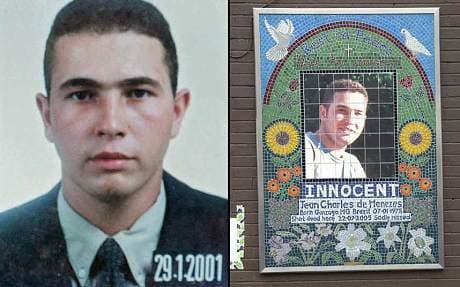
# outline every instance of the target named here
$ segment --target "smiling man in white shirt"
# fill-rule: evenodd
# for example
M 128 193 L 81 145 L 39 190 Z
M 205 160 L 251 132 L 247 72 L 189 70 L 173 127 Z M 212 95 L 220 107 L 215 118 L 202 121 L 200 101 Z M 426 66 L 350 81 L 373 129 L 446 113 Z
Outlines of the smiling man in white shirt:
M 338 79 L 328 85 L 324 94 L 321 98 L 321 103 L 319 107 L 320 123 L 319 129 L 315 133 L 311 132 L 307 132 L 305 138 L 305 174 L 307 179 L 318 178 L 366 178 L 366 174 L 359 160 L 353 155 L 345 151 L 348 145 L 352 144 L 361 134 L 364 128 L 367 115 L 367 111 L 368 95 L 366 89 L 358 82 L 347 79 Z

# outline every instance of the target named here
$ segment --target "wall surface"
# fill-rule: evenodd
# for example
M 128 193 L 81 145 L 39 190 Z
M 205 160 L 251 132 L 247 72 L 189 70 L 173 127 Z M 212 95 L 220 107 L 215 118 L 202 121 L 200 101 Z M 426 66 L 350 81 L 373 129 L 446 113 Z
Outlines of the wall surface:
M 230 0 L 230 175 L 230 190 L 231 212 L 236 211 L 235 206 L 241 204 L 245 207 L 246 221 L 244 270 L 231 272 L 231 286 L 270 287 L 281 286 L 285 287 L 304 286 L 337 286 L 344 287 L 369 286 L 376 287 L 397 286 L 401 287 L 412 286 L 424 287 L 429 286 L 460 286 L 460 177 L 460 94 L 458 90 L 460 86 L 460 1 L 431 1 L 421 0 L 417 1 L 359 0 L 350 1 L 328 0 L 322 1 L 308 0 L 281 0 L 277 1 L 259 0 Z M 257 178 L 256 143 L 256 110 L 254 49 L 252 8 L 256 7 L 284 8 L 357 7 L 367 8 L 394 7 L 440 7 L 441 71 L 442 132 L 443 172 L 444 235 L 445 269 L 437 271 L 405 271 L 326 273 L 304 273 L 260 274 L 259 270 Z

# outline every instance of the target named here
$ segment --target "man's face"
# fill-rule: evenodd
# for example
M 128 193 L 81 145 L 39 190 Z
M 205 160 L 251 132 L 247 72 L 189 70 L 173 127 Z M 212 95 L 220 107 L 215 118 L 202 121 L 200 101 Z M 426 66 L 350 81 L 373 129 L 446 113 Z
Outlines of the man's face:
M 116 32 L 104 34 L 80 33 L 68 35 L 59 38 L 55 46 L 55 58 L 52 74 L 51 92 L 49 101 L 42 95 L 37 95 L 37 102 L 44 121 L 47 138 L 54 143 L 62 163 L 63 184 L 71 189 L 81 190 L 100 198 L 129 195 L 150 184 L 161 176 L 162 164 L 170 139 L 177 134 L 189 100 L 188 90 L 178 91 L 174 99 L 167 67 L 164 62 L 164 48 L 157 39 L 129 31 L 121 33 Z
M 363 130 L 366 118 L 367 98 L 362 93 L 356 92 L 336 92 L 334 95 L 334 101 L 327 107 L 323 105 L 320 106 L 321 129 L 322 135 L 327 141 L 326 147 L 334 149 L 342 149 L 354 142 L 359 137 Z

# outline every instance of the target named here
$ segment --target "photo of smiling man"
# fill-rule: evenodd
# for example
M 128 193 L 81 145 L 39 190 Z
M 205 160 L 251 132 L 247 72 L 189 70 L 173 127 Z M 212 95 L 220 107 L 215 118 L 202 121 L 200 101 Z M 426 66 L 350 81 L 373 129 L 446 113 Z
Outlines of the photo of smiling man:
M 314 132 L 307 132 L 305 135 L 305 172 L 306 178 L 316 179 L 321 178 L 366 178 L 366 173 L 357 157 L 346 151 L 346 148 L 359 138 L 363 130 L 365 125 L 367 114 L 368 95 L 366 90 L 363 85 L 356 81 L 348 79 L 336 79 L 327 86 L 320 98 L 319 111 L 319 128 Z
M 55 146 L 60 162 L 61 178 L 50 191 L 28 202 L 0 213 L 0 286 L 108 287 L 191 286 L 228 286 L 228 207 L 227 200 L 191 187 L 163 169 L 164 161 L 171 140 L 178 135 L 191 100 L 191 90 L 178 87 L 178 59 L 176 45 L 168 22 L 158 8 L 148 1 L 138 0 L 75 0 L 69 2 L 57 13 L 48 35 L 43 59 L 45 90 L 37 94 L 35 100 L 42 122 L 46 139 Z

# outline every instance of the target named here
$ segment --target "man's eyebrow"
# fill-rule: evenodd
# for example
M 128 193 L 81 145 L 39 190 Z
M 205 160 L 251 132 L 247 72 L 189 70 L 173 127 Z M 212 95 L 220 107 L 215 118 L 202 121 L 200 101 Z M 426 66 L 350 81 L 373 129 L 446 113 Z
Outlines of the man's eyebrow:
M 336 105 L 336 108 L 343 108 L 349 110 L 350 108 L 346 105 L 342 105 L 338 104 L 340 105 Z
M 75 87 L 83 87 L 100 88 L 101 86 L 101 84 L 94 80 L 87 78 L 73 78 L 71 79 L 70 79 L 61 84 L 59 88 L 62 89 L 70 88 Z
M 339 109 L 342 108 L 348 110 L 352 110 L 362 112 L 366 111 L 365 110 L 357 109 L 352 109 L 348 106 L 344 105 L 338 105 L 335 107 Z
M 98 88 L 102 88 L 103 86 L 102 84 L 92 79 L 88 78 L 73 78 L 68 80 L 61 84 L 59 88 L 62 89 L 77 87 L 84 87 L 97 89 Z M 128 87 L 132 86 L 145 85 L 150 85 L 154 87 L 159 87 L 161 86 L 160 82 L 151 78 L 147 77 L 135 77 L 131 78 L 125 79 L 117 83 L 117 86 L 124 87 L 128 86 Z
M 120 81 L 119 86 L 133 86 L 146 85 L 150 85 L 154 87 L 159 87 L 161 86 L 160 82 L 154 79 L 147 77 L 135 77 L 126 79 Z

